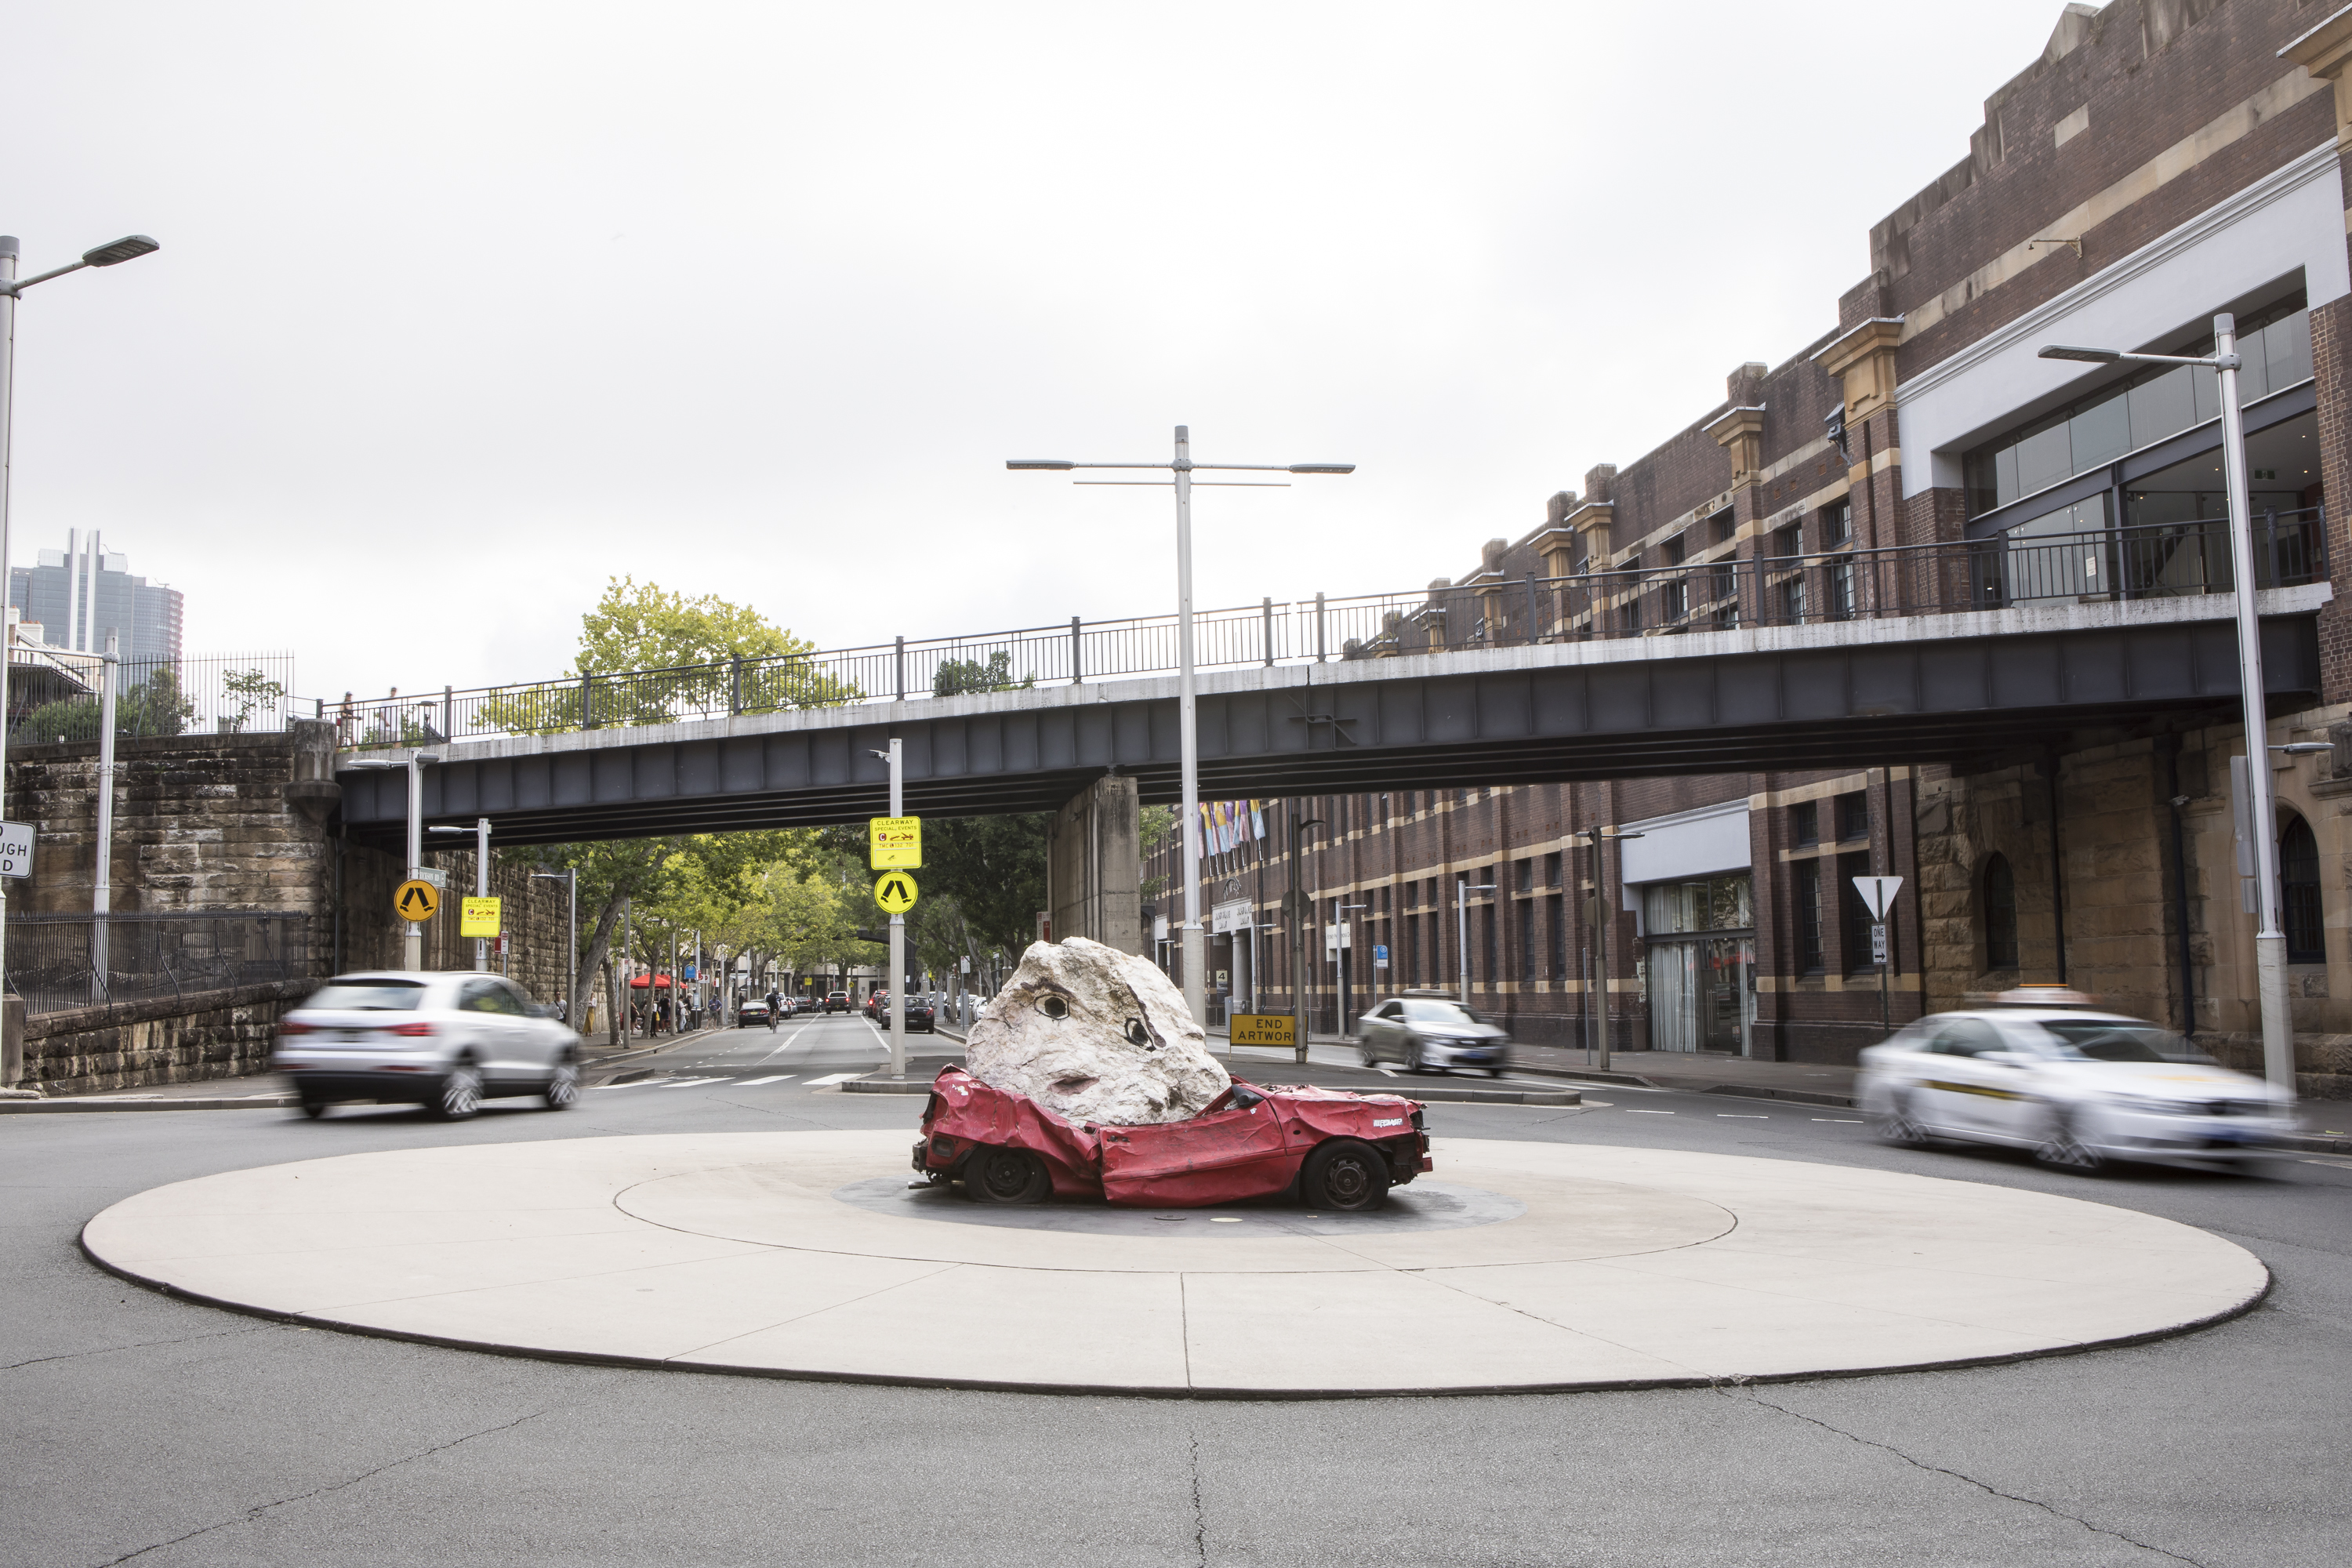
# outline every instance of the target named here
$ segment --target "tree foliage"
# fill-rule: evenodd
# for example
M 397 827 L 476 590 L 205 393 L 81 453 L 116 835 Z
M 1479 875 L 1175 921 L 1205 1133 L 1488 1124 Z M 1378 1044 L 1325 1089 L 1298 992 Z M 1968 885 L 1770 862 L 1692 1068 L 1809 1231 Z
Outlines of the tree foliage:
M 1033 688 L 1035 680 L 1034 673 L 1016 682 L 1010 674 L 1010 650 L 997 649 L 985 659 L 945 659 L 936 668 L 932 693 L 938 697 Z
M 928 819 L 925 824 L 923 886 L 927 896 L 936 893 L 952 897 L 979 947 L 999 949 L 1014 960 L 1034 939 L 1036 912 L 1046 906 L 1045 858 L 1049 815 Z
M 143 679 L 124 689 L 117 698 L 115 728 L 118 737 L 175 736 L 182 734 L 195 712 L 195 703 L 184 696 L 175 670 L 166 665 L 149 667 Z M 70 698 L 42 705 L 11 728 L 21 736 L 35 742 L 90 741 L 99 738 L 101 716 L 100 701 L 94 698 Z

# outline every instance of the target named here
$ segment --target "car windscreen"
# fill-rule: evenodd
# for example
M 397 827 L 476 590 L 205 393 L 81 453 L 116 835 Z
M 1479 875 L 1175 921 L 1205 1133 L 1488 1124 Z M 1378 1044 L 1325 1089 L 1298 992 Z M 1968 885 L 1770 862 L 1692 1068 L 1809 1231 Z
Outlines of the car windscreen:
M 1459 1026 L 1475 1026 L 1480 1022 L 1474 1013 L 1456 1003 L 1438 1000 L 1409 999 L 1402 1003 L 1404 1017 L 1412 1022 Z
M 422 983 L 393 980 L 373 980 L 328 983 L 300 1004 L 305 1009 L 372 1011 L 378 1010 L 415 1011 L 421 1005 L 425 988 Z
M 2174 1033 L 2155 1025 L 2123 1019 L 2040 1019 L 2041 1027 L 2057 1039 L 2066 1056 L 2079 1059 L 2135 1063 L 2201 1062 L 2211 1060 Z

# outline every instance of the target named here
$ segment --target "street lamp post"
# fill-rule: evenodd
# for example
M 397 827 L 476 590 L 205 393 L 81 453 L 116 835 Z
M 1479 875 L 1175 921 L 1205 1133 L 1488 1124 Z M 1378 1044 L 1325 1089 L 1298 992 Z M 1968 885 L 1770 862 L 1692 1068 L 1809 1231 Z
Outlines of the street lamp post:
M 1496 884 L 1468 885 L 1465 877 L 1457 877 L 1457 964 L 1460 1004 L 1465 1008 L 1470 1005 L 1472 984 L 1469 944 L 1467 940 L 1466 897 L 1470 891 L 1489 892 L 1496 891 Z
M 364 769 L 389 769 L 401 766 L 406 770 L 406 837 L 407 879 L 421 879 L 424 829 L 421 792 L 422 768 L 440 762 L 436 754 L 413 752 L 404 763 L 373 759 L 357 760 L 346 765 Z M 404 968 L 412 972 L 422 970 L 422 923 L 406 921 L 404 942 Z
M 12 467 L 13 380 L 16 301 L 26 289 L 83 268 L 110 267 L 158 250 L 157 241 L 136 234 L 84 252 L 79 261 L 20 280 L 17 276 L 21 243 L 15 236 L 0 235 L 0 585 L 9 581 L 10 535 L 9 509 Z M 7 679 L 16 635 L 0 609 L 0 755 L 5 755 L 6 739 Z M 5 879 L 0 879 L 0 973 L 5 973 Z M 5 772 L 0 772 L 0 795 L 5 795 Z M 0 819 L 5 816 L 5 799 L 0 799 Z
M 1347 1034 L 1347 1022 L 1352 999 L 1352 923 L 1345 918 L 1349 912 L 1372 909 L 1370 904 L 1341 904 L 1337 907 L 1337 970 L 1339 1002 L 1336 1016 L 1339 1034 L 1344 1038 Z
M 1311 817 L 1292 823 L 1289 885 L 1283 902 L 1290 917 L 1295 1061 L 1304 1064 L 1307 1059 L 1309 1016 L 1307 985 L 1308 973 L 1307 923 L 1312 917 L 1312 908 L 1305 894 L 1300 872 L 1301 839 L 1307 828 L 1327 825 L 1323 818 Z
M 1204 973 L 1206 941 L 1200 919 L 1196 689 L 1191 536 L 1191 490 L 1195 484 L 1237 488 L 1286 488 L 1288 481 L 1196 481 L 1192 475 L 1200 470 L 1341 475 L 1354 472 L 1353 464 L 1239 465 L 1195 463 L 1190 457 L 1189 426 L 1175 426 L 1173 459 L 1167 463 L 1085 463 L 1055 459 L 1015 459 L 1007 461 L 1007 469 L 1065 471 L 1076 469 L 1168 470 L 1175 494 L 1178 561 L 1178 630 L 1184 916 L 1181 931 L 1182 991 L 1195 1025 L 1206 1026 Z M 1161 486 L 1161 480 L 1076 480 L 1076 484 Z
M 477 839 L 477 898 L 488 899 L 489 887 L 489 841 L 491 824 L 488 817 L 478 817 L 474 830 Z M 488 939 L 478 936 L 474 940 L 476 963 L 475 970 L 488 973 Z M 459 834 L 467 830 L 455 826 L 435 826 L 430 831 L 444 834 Z
M 2207 356 L 2162 355 L 2057 344 L 2042 346 L 2040 358 L 2098 363 L 2200 364 L 2217 370 L 2222 429 L 2222 459 L 2229 511 L 2242 719 L 2245 735 L 2248 814 L 2256 871 L 2257 924 L 2255 942 L 2258 999 L 2266 1079 L 2292 1095 L 2295 1089 L 2293 1036 L 2287 990 L 2285 938 L 2282 926 L 2273 785 L 2267 762 L 2267 717 L 2259 629 L 2249 487 L 2238 379 L 2240 365 L 2233 315 L 2225 311 L 2214 317 L 2214 353 Z M 2062 869 L 2053 864 L 2053 885 Z
M 1589 861 L 1592 889 L 1587 908 L 1587 927 L 1596 952 L 1597 962 L 1588 973 L 1588 1016 L 1593 1019 L 1588 1038 L 1598 1040 L 1597 1061 L 1592 1046 L 1588 1043 L 1588 1063 L 1603 1071 L 1610 1070 L 1611 1047 L 1608 1005 L 1610 978 L 1607 963 L 1607 900 L 1605 895 L 1605 861 L 1601 847 L 1608 842 L 1643 837 L 1643 832 L 1626 832 L 1597 824 L 1573 836 L 1586 841 L 1590 850 Z

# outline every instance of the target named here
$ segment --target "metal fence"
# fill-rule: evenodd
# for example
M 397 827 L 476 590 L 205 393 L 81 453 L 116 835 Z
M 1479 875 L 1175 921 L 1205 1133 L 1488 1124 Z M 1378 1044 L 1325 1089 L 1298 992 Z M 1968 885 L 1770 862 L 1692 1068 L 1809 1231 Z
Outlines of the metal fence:
M 309 915 L 298 912 L 214 911 L 184 913 L 16 914 L 6 919 L 5 971 L 7 989 L 22 996 L 29 1016 L 111 1003 L 184 998 L 194 994 L 307 977 L 309 973 Z
M 1196 658 L 1203 669 L 1369 658 L 1467 649 L 1898 617 L 2038 604 L 2128 600 L 2231 591 L 2228 523 L 2217 520 L 1889 548 L 1784 548 L 1767 534 L 1743 557 L 1733 541 L 1673 564 L 1556 577 L 1482 578 L 1403 593 L 1276 601 L 1195 613 Z M 518 685 L 318 704 L 318 716 L 337 719 L 343 747 L 428 744 L 469 736 L 551 733 L 1170 673 L 1177 669 L 1177 627 L 1173 615 L 1067 624 L 642 671 L 579 674 Z M 2258 583 L 2270 587 L 2323 580 L 2326 574 L 2325 514 L 2314 509 L 2259 517 L 2253 529 Z
M 283 652 L 170 659 L 121 659 L 116 701 L 116 731 L 120 738 L 284 731 L 288 720 L 315 710 L 318 703 L 294 697 L 294 655 Z M 27 743 L 96 740 L 100 732 L 101 710 L 99 656 L 20 646 L 10 667 L 9 739 Z

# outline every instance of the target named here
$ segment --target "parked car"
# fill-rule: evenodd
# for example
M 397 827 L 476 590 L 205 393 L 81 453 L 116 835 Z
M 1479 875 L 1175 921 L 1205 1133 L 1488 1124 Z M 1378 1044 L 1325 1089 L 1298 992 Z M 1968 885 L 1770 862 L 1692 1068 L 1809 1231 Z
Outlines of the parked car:
M 530 1095 L 555 1110 L 573 1104 L 579 1089 L 578 1036 L 506 978 L 474 972 L 385 972 L 349 973 L 329 980 L 278 1022 L 271 1065 L 292 1079 L 303 1114 L 317 1119 L 332 1102 L 355 1100 L 421 1104 L 451 1120 L 471 1117 L 484 1099 Z
M 1309 1206 L 1358 1212 L 1382 1205 L 1390 1189 L 1432 1169 L 1422 1104 L 1401 1096 L 1358 1094 L 1299 1086 L 1264 1088 L 1237 1079 L 1197 1116 L 1173 1123 L 1121 1127 L 1075 1125 L 1023 1095 L 1006 1093 L 950 1065 L 936 1078 L 913 1152 L 913 1167 L 935 1184 L 959 1184 L 967 1198 L 978 1203 L 1032 1204 L 1049 1198 L 1103 1200 L 1116 1205 L 1187 1207 L 1276 1195 L 1294 1187 Z
M 1927 1016 L 1861 1053 L 1855 1102 L 1885 1141 L 1906 1145 L 1949 1138 L 2030 1149 L 2044 1164 L 2087 1173 L 2117 1160 L 2241 1163 L 2274 1148 L 2295 1128 L 2293 1096 L 2263 1080 L 2224 1068 L 2161 1026 L 2094 1007 L 2077 994 L 2032 987 L 2004 994 L 2000 1006 Z
M 767 1024 L 769 1016 L 769 1008 L 764 997 L 748 998 L 738 1005 L 734 1022 L 738 1027 Z
M 1416 1074 L 1433 1067 L 1446 1071 L 1457 1067 L 1481 1069 L 1500 1078 L 1509 1065 L 1509 1036 L 1504 1030 L 1479 1018 L 1476 1014 L 1448 995 L 1407 994 L 1382 1002 L 1358 1020 L 1359 1058 L 1368 1067 L 1393 1059 Z
M 929 999 L 918 996 L 909 998 L 906 1007 L 905 1026 L 908 1032 L 936 1032 L 936 1010 Z M 887 1012 L 886 1007 L 883 1016 L 887 1019 Z
M 827 994 L 823 1010 L 827 1014 L 850 1012 L 851 1008 L 850 999 L 846 992 L 835 991 Z

